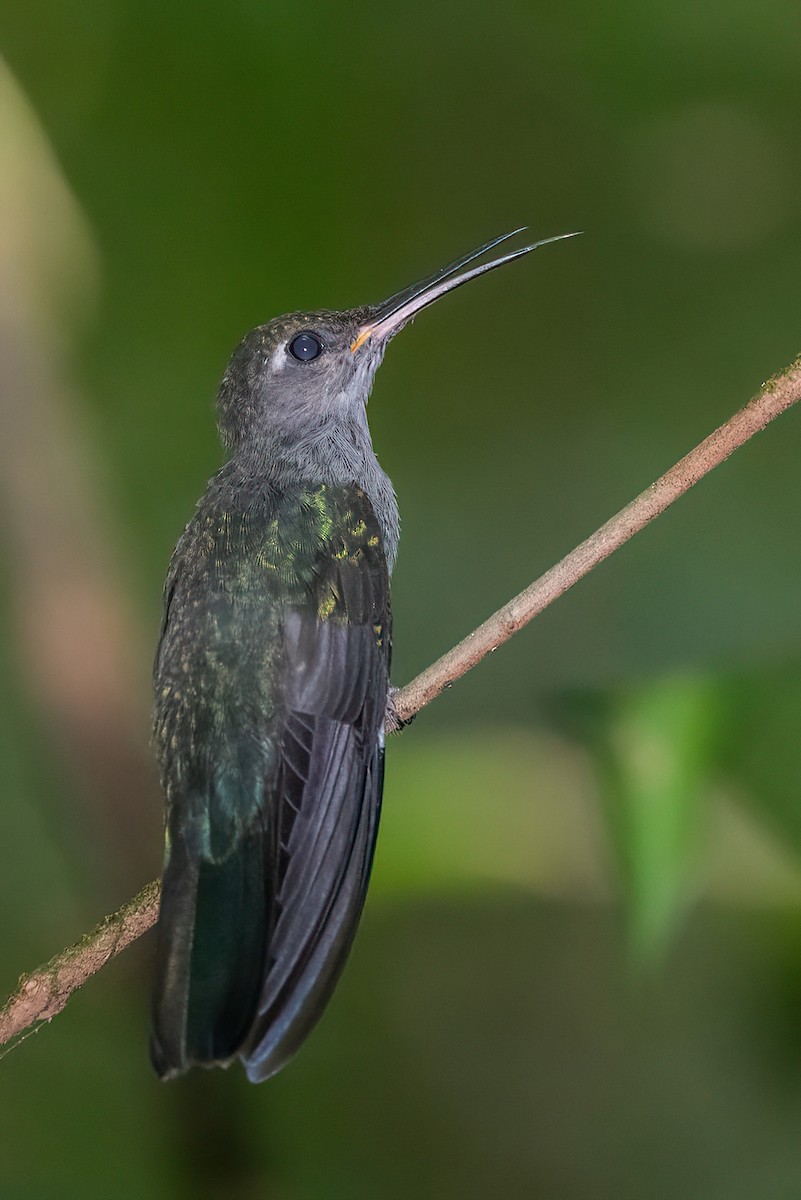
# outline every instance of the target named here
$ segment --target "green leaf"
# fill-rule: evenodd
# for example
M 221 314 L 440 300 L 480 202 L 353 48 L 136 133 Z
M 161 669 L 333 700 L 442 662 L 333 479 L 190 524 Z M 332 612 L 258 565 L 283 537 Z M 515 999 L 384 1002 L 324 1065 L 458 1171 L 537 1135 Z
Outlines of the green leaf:
M 595 702 L 592 711 L 584 703 L 583 736 L 595 759 L 607 823 L 624 890 L 630 943 L 635 960 L 644 965 L 660 957 L 692 890 L 692 875 L 710 775 L 715 766 L 721 706 L 719 688 L 708 680 L 691 677 L 675 677 L 656 680 Z

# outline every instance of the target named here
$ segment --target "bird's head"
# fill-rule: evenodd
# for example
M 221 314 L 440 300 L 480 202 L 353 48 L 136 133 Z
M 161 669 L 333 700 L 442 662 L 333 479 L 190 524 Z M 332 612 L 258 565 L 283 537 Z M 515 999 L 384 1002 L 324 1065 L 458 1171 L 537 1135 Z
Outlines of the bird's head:
M 492 240 L 377 305 L 342 311 L 324 311 L 283 315 L 249 332 L 237 348 L 224 375 L 218 398 L 221 436 L 228 447 L 235 448 L 262 434 L 302 438 L 332 423 L 336 425 L 354 414 L 362 417 L 376 371 L 390 339 L 422 310 L 448 292 L 485 273 L 525 255 L 544 244 L 575 235 L 567 234 L 545 239 L 466 270 L 469 264 L 523 230 L 519 229 Z

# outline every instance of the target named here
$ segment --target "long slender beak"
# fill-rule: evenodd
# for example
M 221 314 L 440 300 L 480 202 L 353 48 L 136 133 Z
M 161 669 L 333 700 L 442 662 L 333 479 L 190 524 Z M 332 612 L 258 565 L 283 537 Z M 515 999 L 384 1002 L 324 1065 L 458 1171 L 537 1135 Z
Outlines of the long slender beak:
M 350 348 L 353 354 L 370 338 L 388 339 L 424 308 L 433 303 L 443 295 L 461 286 L 472 279 L 523 256 L 546 244 L 579 235 L 570 233 L 544 239 L 467 270 L 463 268 L 507 240 L 526 230 L 524 226 L 492 240 L 437 271 L 432 275 L 398 292 L 376 308 L 374 317 L 361 327 Z

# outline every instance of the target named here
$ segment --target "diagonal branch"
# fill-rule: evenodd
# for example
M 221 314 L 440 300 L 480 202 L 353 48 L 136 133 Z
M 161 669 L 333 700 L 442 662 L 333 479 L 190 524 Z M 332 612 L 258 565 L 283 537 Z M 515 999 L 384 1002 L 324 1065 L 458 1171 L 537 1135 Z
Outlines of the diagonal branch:
M 127 903 L 106 918 L 78 941 L 35 970 L 21 977 L 18 989 L 0 1011 L 0 1045 L 16 1042 L 63 1010 L 72 993 L 109 961 L 155 924 L 158 914 L 160 887 L 159 882 L 151 882 Z
M 442 690 L 471 669 L 648 524 L 690 488 L 780 414 L 801 399 L 801 357 L 780 374 L 768 381 L 751 401 L 575 549 L 406 686 L 393 694 L 394 708 L 402 723 L 408 720 L 440 694 Z M 112 958 L 155 924 L 158 914 L 159 886 L 153 882 L 74 945 L 21 979 L 19 988 L 0 1011 L 0 1045 L 18 1040 L 63 1009 L 72 993 Z
M 554 566 L 510 601 L 394 696 L 398 717 L 407 720 L 540 613 L 638 532 L 644 528 L 709 472 L 728 458 L 737 449 L 801 398 L 801 360 L 800 356 L 785 371 L 769 380 L 752 400 Z

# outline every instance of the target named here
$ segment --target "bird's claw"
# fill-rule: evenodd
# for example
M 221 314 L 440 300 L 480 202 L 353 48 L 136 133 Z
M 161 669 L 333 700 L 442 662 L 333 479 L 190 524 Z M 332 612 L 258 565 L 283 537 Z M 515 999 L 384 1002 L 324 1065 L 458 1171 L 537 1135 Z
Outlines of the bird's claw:
M 387 698 L 384 729 L 386 734 L 390 734 L 399 732 L 409 725 L 414 718 L 414 714 L 406 719 L 402 718 L 397 711 L 395 704 L 395 697 L 400 689 L 390 686 Z

